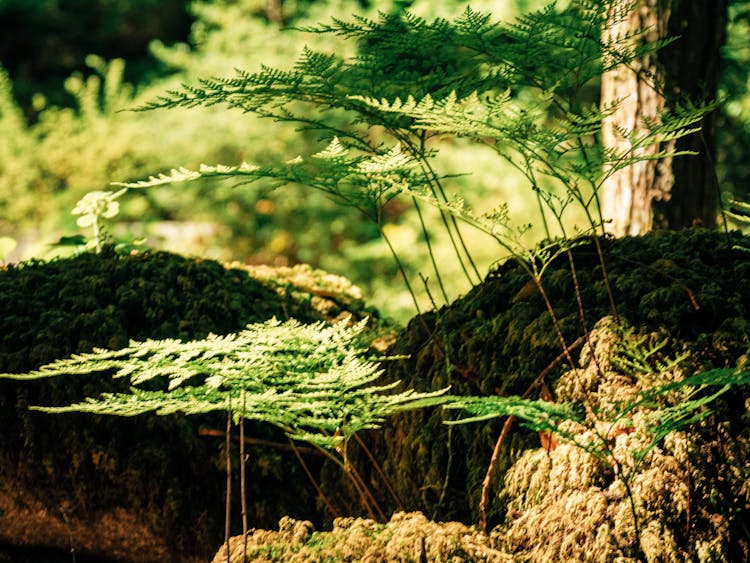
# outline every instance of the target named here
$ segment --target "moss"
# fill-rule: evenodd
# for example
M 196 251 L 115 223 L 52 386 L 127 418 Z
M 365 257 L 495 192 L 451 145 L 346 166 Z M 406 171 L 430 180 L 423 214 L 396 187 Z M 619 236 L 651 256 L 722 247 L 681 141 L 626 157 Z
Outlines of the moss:
M 156 253 L 122 258 L 110 253 L 100 257 L 84 255 L 73 260 L 30 264 L 0 272 L 1 358 L 4 371 L 21 371 L 89 346 L 116 346 L 130 338 L 199 336 L 206 331 L 234 331 L 254 314 L 317 320 L 326 310 L 332 318 L 347 310 L 363 311 L 345 284 L 321 290 L 317 272 L 310 273 L 312 283 L 300 282 L 294 270 L 272 284 L 250 281 L 246 271 L 229 270 L 215 263 Z M 134 503 L 156 528 L 182 538 L 202 529 L 208 535 L 182 541 L 215 546 L 220 535 L 222 462 L 215 439 L 195 438 L 199 428 L 181 419 L 122 421 L 115 431 L 106 420 L 55 418 L 55 433 L 48 432 L 49 418 L 24 411 L 25 404 L 77 399 L 101 388 L 102 382 L 93 379 L 41 388 L 0 387 L 4 433 L 0 432 L 2 472 L 50 495 L 46 503 L 53 509 L 62 490 L 71 495 L 85 513 L 105 504 Z M 733 365 L 750 344 L 750 254 L 732 248 L 750 248 L 747 238 L 695 229 L 677 233 L 653 233 L 645 237 L 603 241 L 609 278 L 620 316 L 644 332 L 672 335 L 676 351 L 689 350 L 695 369 Z M 387 376 L 422 390 L 450 385 L 457 394 L 520 394 L 562 352 L 543 302 L 522 269 L 510 261 L 489 274 L 486 280 L 452 305 L 413 320 L 388 352 L 409 355 L 408 359 L 386 364 Z M 670 545 L 687 545 L 700 561 L 728 553 L 730 561 L 747 559 L 748 538 L 736 523 L 748 515 L 749 416 L 742 396 L 732 396 L 718 406 L 716 414 L 687 438 L 670 437 L 644 473 L 644 485 L 653 485 L 653 494 L 643 496 L 645 552 L 664 553 Z M 535 525 L 516 528 L 512 547 L 520 556 L 537 544 L 575 559 L 583 542 L 602 557 L 627 556 L 634 536 L 621 485 L 611 470 L 574 451 L 539 452 L 537 434 L 516 430 L 506 441 L 492 486 L 490 525 L 509 525 L 522 516 Z M 499 422 L 445 428 L 440 410 L 410 412 L 387 424 L 382 433 L 363 434 L 407 511 L 422 510 L 441 520 L 473 521 L 486 468 L 500 429 Z M 282 513 L 322 520 L 331 515 L 315 509 L 317 500 L 295 460 L 276 451 L 258 451 L 252 473 L 253 525 L 267 526 Z M 563 395 L 591 398 L 602 408 L 616 392 L 626 397 L 637 383 L 611 363 L 608 379 L 567 380 L 562 362 L 549 374 L 548 385 Z M 592 243 L 575 248 L 574 259 L 589 328 L 611 312 L 599 262 Z M 549 266 L 543 282 L 568 343 L 583 333 L 566 256 Z M 550 514 L 586 514 L 578 529 L 541 541 L 545 513 L 539 509 L 552 483 L 578 483 L 556 500 Z M 336 507 L 356 516 L 361 506 L 338 470 L 311 462 L 313 472 L 322 471 L 324 490 Z M 348 454 L 387 511 L 397 508 L 365 453 L 353 443 Z M 691 522 L 701 522 L 699 533 L 685 536 L 685 480 L 699 485 L 691 494 Z M 510 491 L 515 478 L 521 500 L 496 500 L 501 490 Z M 618 437 L 622 448 L 631 447 L 642 437 L 636 432 Z M 551 455 L 567 456 L 557 468 L 549 464 Z M 581 351 L 584 364 L 598 348 Z M 599 361 L 606 363 L 611 356 L 600 347 Z M 672 510 L 683 522 L 678 526 L 667 516 Z M 221 428 L 221 421 L 207 420 L 206 426 Z M 250 427 L 252 436 L 262 435 L 263 428 Z M 92 491 L 103 491 L 92 505 Z
M 371 520 L 360 518 L 339 518 L 334 521 L 332 531 L 314 532 L 311 523 L 284 518 L 279 523 L 279 531 L 253 530 L 247 540 L 247 558 L 243 557 L 245 540 L 240 536 L 231 538 L 229 560 L 224 545 L 212 560 L 216 563 L 228 561 L 232 563 L 249 562 L 297 562 L 301 563 L 344 562 L 376 562 L 385 561 L 418 563 L 422 561 L 447 562 L 503 563 L 514 561 L 511 557 L 499 550 L 490 547 L 487 535 L 475 528 L 455 522 L 438 523 L 429 521 L 422 513 L 396 513 L 386 524 L 379 524 Z
M 730 468 L 744 474 L 730 479 L 737 499 L 711 499 L 716 485 L 728 477 L 712 475 L 705 469 L 711 462 L 709 451 L 721 443 L 730 449 L 747 448 L 747 433 L 729 438 L 708 427 L 672 432 L 640 462 L 635 452 L 646 451 L 652 439 L 648 417 L 643 408 L 636 408 L 626 420 L 615 421 L 606 415 L 616 403 L 634 398 L 642 387 L 681 378 L 681 374 L 660 372 L 658 380 L 649 379 L 650 373 L 633 374 L 613 372 L 613 360 L 624 337 L 611 322 L 599 324 L 592 337 L 596 350 L 582 350 L 583 368 L 566 372 L 557 382 L 555 394 L 559 401 L 575 401 L 586 405 L 587 420 L 585 425 L 569 422 L 560 425 L 580 443 L 596 443 L 593 428 L 602 436 L 611 436 L 611 456 L 592 456 L 576 445 L 564 443 L 549 452 L 540 448 L 527 451 L 508 471 L 501 495 L 508 509 L 505 523 L 492 531 L 496 544 L 523 561 L 557 560 L 574 561 L 684 561 L 735 560 L 738 554 L 732 546 L 730 530 L 741 528 L 742 512 L 749 498 L 742 496 L 742 484 L 747 478 L 747 460 L 731 459 L 726 455 L 713 457 L 713 463 L 721 465 L 724 473 Z M 632 492 L 640 529 L 638 535 L 624 479 Z M 714 444 L 709 450 L 700 445 Z
M 166 541 L 175 557 L 192 552 L 205 560 L 220 540 L 223 529 L 223 465 L 221 439 L 200 434 L 204 430 L 223 429 L 224 423 L 219 415 L 199 418 L 142 416 L 130 419 L 75 414 L 52 416 L 26 410 L 28 404 L 62 405 L 117 388 L 117 384 L 100 375 L 22 382 L 0 380 L 0 478 L 44 505 L 51 519 L 61 520 L 59 505 L 71 506 L 68 516 L 95 527 L 115 507 L 126 507 L 130 514 Z M 255 279 L 245 269 L 228 267 L 214 261 L 191 259 L 163 252 L 120 255 L 107 248 L 100 255 L 86 253 L 70 258 L 8 266 L 0 272 L 0 372 L 27 372 L 53 360 L 97 347 L 120 348 L 131 339 L 164 338 L 192 339 L 237 331 L 252 322 L 291 317 L 307 322 L 339 317 L 347 312 L 357 317 L 376 314 L 359 300 L 339 298 L 338 289 L 355 290 L 339 281 L 325 296 L 313 295 L 292 283 L 303 282 L 301 275 L 292 280 Z M 316 498 L 294 455 L 262 446 L 251 451 L 249 494 L 256 524 L 271 526 L 284 513 L 316 519 Z M 285 438 L 261 425 L 248 425 L 248 436 L 286 444 Z M 4 522 L 15 514 L 7 509 L 0 517 L 0 539 Z M 99 527 L 99 535 L 116 535 L 116 531 Z M 325 299 L 324 307 L 316 308 L 313 298 Z M 308 459 L 314 471 L 320 460 Z M 314 287 L 323 292 L 324 279 Z
M 698 229 L 675 232 L 655 232 L 643 237 L 602 241 L 609 279 L 620 317 L 645 332 L 667 332 L 675 339 L 677 351 L 690 350 L 696 369 L 734 365 L 750 344 L 750 254 L 737 248 L 750 248 L 750 240 L 737 233 L 719 233 Z M 389 352 L 411 356 L 389 367 L 388 376 L 421 389 L 435 389 L 451 383 L 454 394 L 522 394 L 536 377 L 558 357 L 562 350 L 543 302 L 524 271 L 510 260 L 489 274 L 484 282 L 449 306 L 414 319 Z M 422 510 L 437 518 L 476 521 L 482 482 L 501 426 L 498 422 L 454 427 L 450 438 L 439 410 L 411 413 L 388 422 L 380 435 L 369 437 L 368 446 L 375 452 L 406 510 Z M 597 254 L 591 242 L 575 247 L 573 255 L 589 330 L 600 319 L 612 313 Z M 583 334 L 567 255 L 551 264 L 542 280 L 568 344 Z M 505 442 L 492 484 L 492 499 L 496 498 L 504 482 L 503 475 L 525 449 L 539 446 L 539 437 L 524 430 L 515 430 Z M 493 500 L 488 508 L 490 525 L 505 521 L 506 504 Z M 548 386 L 554 383 L 566 368 L 563 361 L 547 377 Z M 742 409 L 729 414 L 740 432 L 746 432 L 747 423 L 736 419 Z M 352 457 L 359 467 L 366 468 L 370 463 L 355 451 Z M 610 387 L 626 392 L 629 387 L 613 380 Z M 380 498 L 384 506 L 395 507 L 384 491 Z M 381 481 L 373 474 L 371 481 L 382 491 Z

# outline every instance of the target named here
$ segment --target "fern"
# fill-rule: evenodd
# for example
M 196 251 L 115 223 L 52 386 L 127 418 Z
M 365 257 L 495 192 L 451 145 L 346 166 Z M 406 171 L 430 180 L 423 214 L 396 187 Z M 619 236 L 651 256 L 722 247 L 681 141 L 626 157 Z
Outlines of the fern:
M 451 401 L 442 407 L 446 409 L 463 411 L 465 415 L 458 419 L 446 420 L 444 424 L 451 425 L 465 424 L 484 421 L 507 416 L 512 416 L 524 422 L 527 427 L 537 431 L 550 431 L 557 428 L 556 423 L 565 420 L 577 420 L 581 418 L 581 414 L 571 405 L 553 403 L 548 401 L 524 399 L 516 396 L 489 396 L 485 397 L 450 397 Z
M 188 415 L 230 410 L 235 422 L 243 418 L 272 424 L 282 429 L 293 439 L 304 440 L 327 450 L 343 447 L 357 431 L 378 427 L 388 417 L 399 412 L 445 402 L 445 389 L 436 392 L 394 391 L 399 382 L 376 385 L 382 371 L 378 364 L 363 357 L 365 350 L 354 343 L 364 329 L 364 321 L 350 328 L 344 323 L 328 326 L 322 323 L 305 325 L 293 320 L 283 323 L 274 320 L 249 326 L 239 333 L 222 336 L 210 335 L 202 340 L 183 342 L 175 339 L 134 341 L 121 350 L 95 349 L 90 353 L 59 360 L 27 374 L 0 374 L 2 378 L 29 380 L 65 375 L 111 372 L 114 379 L 127 379 L 131 386 L 131 393 L 106 393 L 72 405 L 30 407 L 50 414 L 77 411 L 130 417 L 152 411 L 162 415 L 181 413 Z
M 446 177 L 436 172 L 436 137 L 465 137 L 489 147 L 523 174 L 538 203 L 538 212 L 548 240 L 568 232 L 562 215 L 569 206 L 577 204 L 587 219 L 589 232 L 604 232 L 597 192 L 610 175 L 637 162 L 686 154 L 667 150 L 646 154 L 644 148 L 690 134 L 713 105 L 683 105 L 630 131 L 618 132 L 630 143 L 627 151 L 602 147 L 598 138 L 603 122 L 617 107 L 600 108 L 584 102 L 584 89 L 606 71 L 657 50 L 666 43 L 637 41 L 647 30 L 603 38 L 601 29 L 628 15 L 636 3 L 598 2 L 575 0 L 562 10 L 555 3 L 506 25 L 470 8 L 452 21 L 440 18 L 430 22 L 406 11 L 373 19 L 354 16 L 351 20 L 333 19 L 331 23 L 299 29 L 314 34 L 337 34 L 357 44 L 357 56 L 349 58 L 305 48 L 290 70 L 263 67 L 255 73 L 238 70 L 233 77 L 205 79 L 169 93 L 138 109 L 147 109 L 222 105 L 317 132 L 331 144 L 315 155 L 316 167 L 298 159 L 244 173 L 242 166 L 226 168 L 220 175 L 244 180 L 265 178 L 277 185 L 291 182 L 323 190 L 345 204 L 360 209 L 382 229 L 382 209 L 393 197 L 408 196 L 418 215 L 438 285 L 448 301 L 419 203 L 426 200 L 436 205 L 459 264 L 469 283 L 482 279 L 455 219 L 468 219 L 473 226 L 484 222 L 464 206 L 457 217 L 452 211 Z M 198 178 L 193 172 L 182 169 L 129 184 L 144 187 Z M 516 240 L 505 249 L 524 247 L 522 253 L 510 253 L 525 263 L 529 256 L 516 230 L 500 227 Z
M 594 227 L 597 210 L 589 207 L 597 201 L 589 194 L 596 193 L 607 176 L 640 160 L 664 158 L 678 154 L 666 151 L 645 157 L 640 149 L 695 132 L 696 124 L 713 106 L 686 105 L 645 123 L 646 132 L 620 131 L 632 148 L 626 153 L 603 149 L 594 141 L 604 119 L 614 108 L 601 109 L 580 102 L 582 88 L 607 70 L 663 47 L 662 43 L 648 43 L 632 48 L 633 36 L 611 37 L 604 44 L 599 31 L 614 20 L 624 18 L 633 6 L 578 0 L 562 11 L 553 5 L 519 18 L 516 22 L 505 26 L 469 8 L 453 22 L 442 19 L 428 22 L 407 12 L 396 15 L 382 14 L 378 21 L 356 16 L 350 23 L 339 19 L 303 31 L 337 34 L 358 42 L 359 56 L 350 60 L 306 49 L 290 71 L 264 67 L 257 74 L 238 71 L 234 78 L 201 80 L 199 87 L 185 86 L 140 109 L 221 104 L 278 120 L 293 122 L 346 141 L 366 153 L 383 154 L 367 134 L 374 127 L 384 127 L 426 171 L 433 154 L 425 150 L 425 142 L 436 135 L 467 136 L 488 145 L 521 170 L 536 191 L 541 189 L 538 173 L 554 179 L 588 212 Z M 336 125 L 325 113 L 331 109 L 351 114 L 351 127 Z M 447 201 L 438 180 L 428 176 L 424 179 L 438 201 Z M 311 107 L 313 113 L 296 109 L 299 102 Z M 527 89 L 522 102 L 517 96 L 520 88 Z
M 389 201 L 413 186 L 425 185 L 428 181 L 423 172 L 418 169 L 416 160 L 399 144 L 381 150 L 373 154 L 365 154 L 343 143 L 335 136 L 326 148 L 305 158 L 300 155 L 283 163 L 273 166 L 260 167 L 246 163 L 236 166 L 217 165 L 211 166 L 203 164 L 196 170 L 180 168 L 135 182 L 117 182 L 113 184 L 129 188 L 145 188 L 174 183 L 192 181 L 207 177 L 242 178 L 250 182 L 262 179 L 272 179 L 279 184 L 298 183 L 323 192 L 345 205 L 357 208 L 370 219 L 378 222 L 381 208 Z

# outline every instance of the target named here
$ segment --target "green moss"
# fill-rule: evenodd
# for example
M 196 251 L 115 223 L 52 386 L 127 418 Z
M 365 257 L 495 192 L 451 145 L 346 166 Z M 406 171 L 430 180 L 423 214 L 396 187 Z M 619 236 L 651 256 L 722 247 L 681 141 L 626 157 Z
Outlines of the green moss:
M 664 329 L 692 354 L 698 368 L 733 366 L 750 342 L 750 254 L 735 247 L 750 248 L 750 240 L 737 233 L 728 234 L 695 229 L 678 232 L 655 232 L 643 237 L 601 241 L 619 315 L 633 325 L 650 332 Z M 542 299 L 524 271 L 511 260 L 490 273 L 483 283 L 449 306 L 413 319 L 390 353 L 411 355 L 408 359 L 389 366 L 388 376 L 420 389 L 435 389 L 451 383 L 453 394 L 520 394 L 562 351 Z M 476 521 L 482 483 L 501 424 L 496 422 L 455 427 L 450 436 L 442 421 L 441 410 L 410 413 L 386 424 L 383 433 L 368 440 L 407 510 L 422 510 L 436 518 Z M 568 343 L 573 343 L 583 332 L 567 256 L 563 256 L 549 267 L 542 281 Z M 611 311 L 599 261 L 593 243 L 579 245 L 573 252 L 588 328 Z M 493 482 L 491 500 L 495 499 L 503 483 L 503 475 L 524 449 L 540 444 L 537 435 L 516 430 L 505 442 Z M 489 505 L 489 524 L 503 522 L 506 505 L 494 500 Z M 550 387 L 565 367 L 562 361 L 547 379 Z M 394 505 L 384 492 L 380 498 L 385 506 Z M 364 456 L 358 462 L 365 467 L 369 464 Z
M 492 532 L 496 545 L 510 552 L 520 561 L 684 561 L 730 561 L 746 559 L 747 541 L 730 535 L 742 530 L 743 512 L 750 499 L 743 490 L 750 473 L 746 456 L 750 427 L 731 435 L 721 428 L 728 424 L 718 412 L 707 423 L 669 432 L 657 446 L 651 449 L 653 407 L 634 407 L 625 419 L 612 417 L 618 406 L 635 400 L 643 389 L 684 378 L 683 369 L 691 370 L 689 357 L 677 368 L 653 368 L 644 364 L 635 371 L 615 360 L 625 347 L 634 345 L 633 333 L 624 333 L 618 325 L 605 318 L 591 334 L 592 346 L 584 345 L 578 369 L 565 372 L 554 387 L 556 399 L 586 405 L 585 423 L 566 421 L 559 426 L 580 444 L 602 442 L 596 435 L 609 437 L 608 453 L 594 455 L 565 440 L 549 452 L 539 447 L 525 452 L 508 471 L 501 495 L 508 512 L 504 523 Z M 677 395 L 660 399 L 662 408 L 685 399 Z M 637 451 L 647 452 L 642 458 L 635 455 Z M 632 506 L 626 487 L 632 492 Z M 721 403 L 712 407 L 723 410 Z
M 97 515 L 113 507 L 125 507 L 167 540 L 176 553 L 198 553 L 204 560 L 223 537 L 223 439 L 199 435 L 202 429 L 224 429 L 224 422 L 219 415 L 196 418 L 141 416 L 131 419 L 74 414 L 53 416 L 27 411 L 29 404 L 60 405 L 116 389 L 122 384 L 101 376 L 55 378 L 36 382 L 0 381 L 0 476 L 42 501 L 55 516 L 60 505 L 71 506 L 71 517 L 89 518 L 95 523 Z M 256 279 L 244 269 L 227 267 L 214 261 L 191 259 L 159 251 L 122 256 L 107 247 L 101 254 L 86 253 L 70 258 L 8 266 L 0 270 L 0 372 L 25 372 L 54 360 L 97 347 L 118 348 L 134 340 L 169 338 L 192 339 L 205 337 L 209 332 L 223 334 L 240 330 L 249 323 L 293 317 L 306 323 L 351 314 L 357 317 L 377 314 L 355 299 L 338 299 L 335 291 L 316 296 L 286 280 Z M 270 448 L 252 448 L 249 472 L 254 476 L 248 487 L 255 525 L 272 525 L 285 513 L 316 519 L 316 497 L 293 454 Z M 284 437 L 260 425 L 248 425 L 248 436 L 286 443 Z M 314 298 L 327 300 L 326 307 L 315 307 Z M 308 460 L 314 470 L 321 461 Z
M 227 332 L 268 316 L 318 320 L 326 310 L 333 318 L 348 310 L 362 312 L 361 303 L 313 284 L 298 283 L 296 270 L 268 285 L 211 261 L 190 260 L 158 252 L 125 257 L 106 252 L 101 256 L 86 254 L 72 259 L 10 267 L 0 272 L 0 364 L 2 371 L 27 371 L 52 359 L 95 346 L 117 347 L 131 338 L 199 337 L 210 331 Z M 73 498 L 82 512 L 118 504 L 136 507 L 153 526 L 189 545 L 215 546 L 220 544 L 222 505 L 222 462 L 216 438 L 197 437 L 200 424 L 221 429 L 222 420 L 189 421 L 176 417 L 117 421 L 87 417 L 50 417 L 25 411 L 25 404 L 70 402 L 103 389 L 103 382 L 91 377 L 41 387 L 0 382 L 0 473 L 39 491 L 53 509 L 63 496 Z M 645 237 L 603 241 L 608 271 L 620 316 L 644 331 L 665 330 L 675 338 L 675 347 L 689 349 L 697 369 L 733 365 L 750 344 L 750 254 L 732 249 L 750 245 L 742 235 L 692 230 L 676 233 L 653 233 Z M 409 355 L 408 359 L 387 364 L 388 376 L 422 391 L 451 384 L 457 394 L 519 394 L 562 352 L 543 302 L 520 267 L 510 261 L 489 274 L 484 282 L 450 306 L 414 319 L 388 352 Z M 407 510 L 420 510 L 440 519 L 474 522 L 483 478 L 501 426 L 499 422 L 445 428 L 440 411 L 409 412 L 386 426 L 383 432 L 363 435 Z M 254 450 L 250 498 L 255 527 L 269 526 L 283 514 L 322 520 L 328 519 L 294 458 L 276 450 Z M 731 504 L 731 497 L 746 474 L 737 469 L 748 459 L 748 442 L 706 436 L 694 439 L 700 455 L 724 461 L 710 465 L 707 480 L 715 484 L 703 506 L 714 513 Z M 588 327 L 611 312 L 599 262 L 592 244 L 585 244 L 573 251 Z M 566 256 L 549 267 L 543 280 L 566 339 L 571 343 L 583 332 Z M 517 430 L 507 438 L 493 483 L 489 513 L 491 525 L 505 521 L 506 505 L 496 500 L 506 472 L 525 450 L 539 445 L 537 435 Z M 359 504 L 340 471 L 311 460 L 312 471 L 321 472 L 326 496 L 343 513 L 357 514 Z M 714 418 L 716 431 L 725 436 L 747 436 L 748 420 L 743 397 L 729 397 Z M 396 507 L 364 452 L 352 443 L 348 454 L 387 511 Z M 727 528 L 720 546 L 707 537 L 695 549 L 709 554 L 743 544 L 742 530 Z M 654 545 L 667 545 L 675 534 L 653 524 L 647 528 Z M 565 369 L 560 365 L 548 375 L 550 388 Z M 602 554 L 610 549 L 603 534 L 596 545 Z M 263 437 L 264 428 L 250 426 L 251 436 Z M 606 478 L 593 471 L 590 478 Z

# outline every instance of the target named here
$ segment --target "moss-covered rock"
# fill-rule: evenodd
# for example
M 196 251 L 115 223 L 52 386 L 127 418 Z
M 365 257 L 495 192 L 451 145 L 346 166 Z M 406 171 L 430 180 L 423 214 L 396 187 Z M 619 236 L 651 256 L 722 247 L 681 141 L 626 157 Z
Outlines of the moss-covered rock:
M 29 413 L 24 406 L 72 401 L 104 389 L 107 383 L 92 377 L 33 386 L 0 382 L 0 478 L 40 500 L 49 514 L 97 521 L 112 507 L 122 506 L 167 542 L 169 554 L 209 553 L 220 544 L 223 491 L 219 419 L 189 420 L 178 417 L 116 421 L 77 415 L 54 417 Z M 228 332 L 272 315 L 317 321 L 324 310 L 330 318 L 360 306 L 343 284 L 337 298 L 315 284 L 300 284 L 291 270 L 274 283 L 250 282 L 246 271 L 232 271 L 210 261 L 189 260 L 159 253 L 121 258 L 111 254 L 12 268 L 0 273 L 1 371 L 26 371 L 50 360 L 95 346 L 119 346 L 129 338 L 200 337 L 209 331 Z M 548 266 L 542 281 L 565 339 L 571 346 L 602 317 L 616 314 L 643 333 L 664 331 L 673 338 L 675 350 L 690 352 L 693 370 L 734 365 L 750 344 L 750 241 L 740 235 L 692 230 L 603 242 L 607 276 L 617 310 L 612 311 L 600 261 L 591 241 L 573 249 L 574 277 L 565 253 Z M 387 375 L 421 391 L 451 385 L 456 394 L 522 394 L 542 371 L 549 369 L 547 384 L 551 390 L 567 368 L 544 300 L 521 268 L 510 261 L 489 274 L 485 281 L 451 305 L 415 318 L 388 352 L 409 358 L 386 363 Z M 387 422 L 384 431 L 362 435 L 399 500 L 393 499 L 368 454 L 354 442 L 348 447 L 352 465 L 371 488 L 386 513 L 396 509 L 421 510 L 434 519 L 474 522 L 482 483 L 500 428 L 500 422 L 446 428 L 439 410 L 414 411 Z M 308 457 L 311 474 L 319 476 L 329 509 L 325 509 L 294 458 L 277 448 L 253 450 L 250 494 L 254 526 L 269 527 L 283 514 L 329 522 L 337 515 L 361 515 L 364 505 L 339 469 Z M 662 446 L 677 463 L 660 484 L 685 478 L 685 463 L 711 459 L 708 480 L 718 505 L 736 510 L 735 524 L 748 516 L 748 507 L 728 501 L 730 494 L 739 495 L 748 453 L 746 446 L 723 448 L 721 438 L 747 432 L 744 396 L 726 401 L 712 420 L 715 431 L 691 436 L 702 457 L 680 459 L 679 440 Z M 489 525 L 512 525 L 517 512 L 534 509 L 532 505 L 514 506 L 510 496 L 496 500 L 504 484 L 503 477 L 524 452 L 539 446 L 538 435 L 518 430 L 506 440 L 492 485 Z M 651 519 L 643 527 L 652 547 L 684 540 L 668 520 Z M 748 539 L 720 510 L 713 510 L 728 528 L 715 527 L 727 553 L 740 553 Z M 569 500 L 595 516 L 606 494 Z M 610 476 L 593 468 L 583 475 L 591 487 Z M 710 538 L 694 536 L 691 549 L 711 551 Z M 278 441 L 261 427 L 251 427 L 251 436 Z M 523 555 L 527 540 L 502 545 Z M 584 314 L 582 321 L 575 288 L 579 288 Z M 659 494 L 647 501 L 661 507 Z
M 695 369 L 734 366 L 750 342 L 750 240 L 737 233 L 722 233 L 696 229 L 679 232 L 655 232 L 643 237 L 601 241 L 609 281 L 619 317 L 642 331 L 666 330 L 692 356 Z M 389 352 L 410 356 L 389 366 L 388 376 L 423 391 L 451 385 L 453 393 L 467 395 L 522 394 L 543 370 L 553 367 L 545 380 L 550 388 L 567 366 L 542 297 L 523 269 L 510 260 L 489 274 L 485 281 L 449 306 L 414 319 Z M 441 409 L 411 412 L 387 422 L 382 432 L 368 436 L 367 445 L 375 454 L 401 502 L 394 502 L 366 455 L 352 448 L 353 461 L 377 490 L 382 506 L 424 511 L 434 518 L 476 522 L 482 484 L 503 421 L 446 428 Z M 583 328 L 568 256 L 564 254 L 548 266 L 542 281 L 568 345 L 581 340 Z M 587 328 L 591 329 L 600 318 L 612 314 L 601 265 L 593 242 L 578 245 L 572 253 Z M 492 482 L 491 499 L 496 499 L 503 483 L 503 475 L 525 449 L 539 446 L 538 435 L 525 431 L 515 431 L 505 441 Z M 501 524 L 505 517 L 506 504 L 493 500 L 488 508 L 489 525 Z M 342 497 L 340 479 L 326 487 L 326 491 Z M 735 418 L 731 425 L 744 424 Z
M 527 450 L 506 473 L 501 497 L 507 509 L 506 522 L 493 531 L 494 544 L 513 554 L 517 561 L 701 561 L 737 561 L 749 558 L 750 537 L 740 537 L 750 501 L 750 467 L 747 462 L 750 451 L 750 401 L 732 399 L 710 405 L 715 415 L 687 428 L 674 428 L 655 444 L 655 415 L 686 400 L 685 390 L 624 410 L 626 404 L 635 404 L 643 392 L 657 385 L 684 379 L 684 369 L 691 369 L 689 357 L 677 365 L 669 365 L 661 354 L 650 358 L 651 363 L 633 361 L 659 338 L 637 337 L 605 318 L 597 326 L 581 353 L 580 368 L 565 372 L 554 387 L 555 400 L 585 405 L 584 419 L 559 423 L 559 430 L 568 436 L 555 447 Z M 730 432 L 725 410 L 730 403 L 735 409 L 735 432 Z M 642 352 L 625 353 L 640 347 Z
M 25 382 L 0 380 L 0 525 L 0 542 L 54 545 L 67 550 L 71 543 L 78 553 L 107 553 L 129 561 L 187 560 L 191 555 L 206 561 L 222 538 L 224 505 L 223 417 L 217 416 L 194 417 L 145 415 L 132 418 L 101 417 L 75 413 L 57 416 L 26 410 L 28 405 L 61 405 L 119 388 L 107 376 L 91 375 Z M 353 297 L 347 284 L 313 269 L 297 269 L 295 278 L 276 280 L 268 270 L 260 280 L 238 266 L 231 268 L 210 260 L 190 259 L 160 251 L 120 256 L 108 248 L 101 254 L 86 253 L 70 258 L 8 266 L 0 270 L 0 372 L 24 373 L 58 358 L 100 347 L 120 348 L 131 339 L 162 338 L 194 339 L 237 331 L 252 322 L 293 317 L 304 322 L 338 318 L 345 314 L 378 316 Z M 316 497 L 294 454 L 277 447 L 257 446 L 258 441 L 286 444 L 285 438 L 263 426 L 250 424 L 247 432 L 256 445 L 251 447 L 249 495 L 256 525 L 272 525 L 284 514 L 316 518 Z M 133 537 L 150 538 L 150 549 L 146 549 Z M 319 457 L 307 459 L 314 472 L 321 462 Z

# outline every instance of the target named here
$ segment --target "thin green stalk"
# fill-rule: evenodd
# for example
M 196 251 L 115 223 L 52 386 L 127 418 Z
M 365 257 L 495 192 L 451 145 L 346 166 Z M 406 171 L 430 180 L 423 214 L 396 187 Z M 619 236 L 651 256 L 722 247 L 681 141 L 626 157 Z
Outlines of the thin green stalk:
M 225 542 L 227 550 L 227 563 L 230 563 L 230 530 L 231 508 L 231 458 L 230 454 L 231 444 L 231 424 L 232 420 L 231 409 L 231 399 L 229 395 L 227 397 L 227 419 L 225 440 L 226 456 L 226 488 L 225 511 Z
M 446 227 L 450 240 L 463 271 L 471 285 L 476 285 L 466 268 L 456 242 L 456 238 L 477 279 L 481 281 L 482 277 L 466 244 L 455 216 L 451 215 L 449 217 L 440 209 L 441 219 Z M 424 163 L 440 195 L 445 202 L 449 201 L 442 185 L 437 175 L 428 160 L 424 158 Z M 449 224 L 449 220 L 452 226 L 452 230 Z M 431 185 L 431 190 L 435 189 Z M 433 190 L 434 197 L 436 195 Z
M 541 195 L 541 188 L 540 188 L 534 173 L 534 169 L 531 165 L 526 154 L 524 154 L 525 168 L 524 174 L 530 182 L 536 198 L 540 216 L 541 217 L 545 234 L 547 240 L 551 240 L 551 234 L 544 209 L 544 201 Z
M 243 563 L 247 560 L 247 535 L 248 531 L 247 512 L 246 477 L 246 464 L 247 460 L 245 452 L 245 434 L 244 430 L 245 424 L 244 417 L 246 405 L 246 398 L 245 391 L 243 388 L 242 393 L 242 417 L 240 420 L 240 426 L 239 430 L 240 436 L 239 454 L 240 460 L 240 476 L 241 498 L 242 525 L 243 527 Z
M 443 283 L 441 274 L 437 264 L 430 238 L 430 235 L 424 220 L 421 208 L 416 198 L 412 196 L 412 201 L 418 215 L 421 229 L 425 238 L 425 242 L 427 247 L 429 258 L 436 276 L 437 281 L 443 297 L 445 304 L 449 304 L 450 300 Z
M 613 291 L 609 279 L 608 270 L 601 245 L 600 238 L 594 230 L 594 235 L 592 238 L 594 242 L 598 258 L 602 271 L 602 277 L 606 288 L 612 314 L 616 322 L 620 323 L 620 319 L 615 300 Z M 582 200 L 578 200 L 582 207 L 589 223 L 593 227 L 596 225 L 589 209 Z M 603 222 L 601 222 L 602 230 L 603 232 Z
M 607 292 L 610 303 L 610 307 L 614 318 L 617 323 L 620 323 L 620 318 L 615 300 L 613 291 L 610 282 L 603 251 L 599 237 L 595 236 L 593 238 L 599 260 L 602 270 L 602 276 Z
M 397 267 L 406 285 L 415 307 L 418 317 L 422 315 L 416 295 L 412 287 L 407 274 L 403 265 L 389 238 L 385 233 L 379 221 L 375 223 L 381 236 L 386 243 L 397 265 Z M 429 331 L 425 322 L 425 328 Z
M 439 209 L 440 216 L 460 266 L 467 279 L 472 286 L 476 284 L 469 272 L 464 261 L 464 255 L 471 266 L 479 282 L 482 278 L 461 233 L 458 223 L 455 216 L 446 214 L 443 210 Z M 408 147 L 413 157 L 419 162 L 423 172 L 429 179 L 428 187 L 437 202 L 441 199 L 445 202 L 449 201 L 447 197 L 438 176 L 432 167 L 428 158 L 424 157 L 425 131 L 420 132 L 420 148 L 415 147 L 410 137 L 396 131 L 392 131 L 395 137 L 403 144 Z M 463 248 L 463 257 L 461 250 Z
M 621 480 L 625 488 L 628 499 L 631 512 L 633 519 L 635 539 L 635 554 L 638 560 L 644 560 L 643 553 L 640 542 L 640 529 L 639 520 L 635 503 L 635 499 L 628 479 L 623 474 Z

